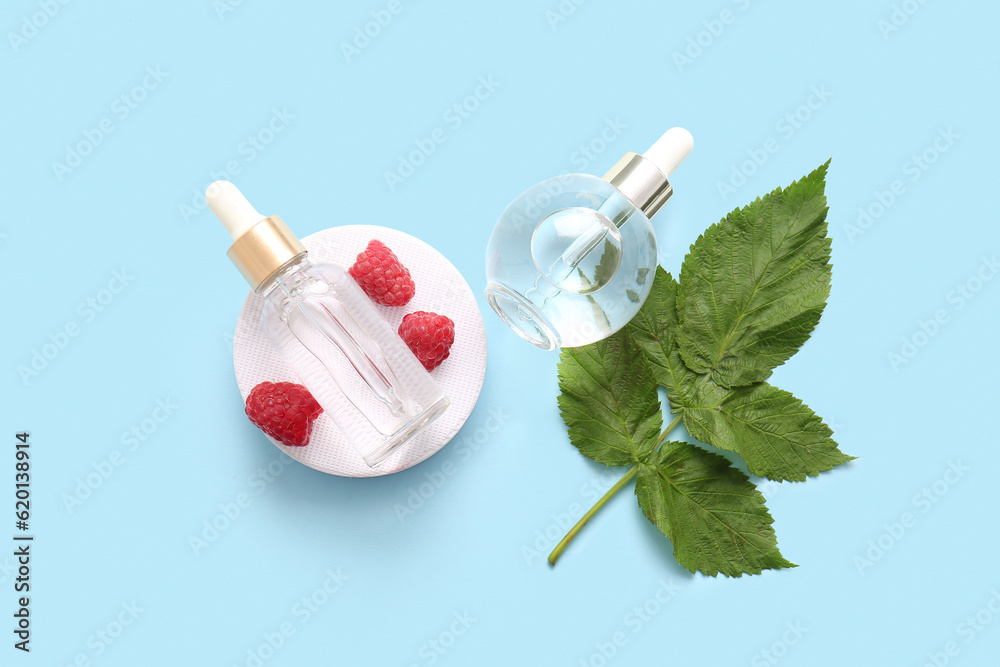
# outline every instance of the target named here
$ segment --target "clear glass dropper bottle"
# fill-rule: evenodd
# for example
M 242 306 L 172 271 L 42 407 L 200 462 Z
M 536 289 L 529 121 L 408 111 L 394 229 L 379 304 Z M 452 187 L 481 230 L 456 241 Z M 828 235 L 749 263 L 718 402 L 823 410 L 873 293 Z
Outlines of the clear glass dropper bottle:
M 369 466 L 375 467 L 421 431 L 448 408 L 448 399 L 394 330 L 383 320 L 367 296 L 345 270 L 333 264 L 313 264 L 305 248 L 278 216 L 262 216 L 232 183 L 217 180 L 205 192 L 209 207 L 235 240 L 227 254 L 256 292 L 264 296 L 261 329 L 290 363 L 302 381 Z
M 634 317 L 649 294 L 658 260 L 655 233 L 650 220 L 674 193 L 668 179 L 693 148 L 693 138 L 684 128 L 671 128 L 643 154 L 628 153 L 602 178 L 587 174 L 571 174 L 549 179 L 527 190 L 509 205 L 495 226 L 487 250 L 487 301 L 504 321 L 522 338 L 543 349 L 586 345 L 614 334 Z

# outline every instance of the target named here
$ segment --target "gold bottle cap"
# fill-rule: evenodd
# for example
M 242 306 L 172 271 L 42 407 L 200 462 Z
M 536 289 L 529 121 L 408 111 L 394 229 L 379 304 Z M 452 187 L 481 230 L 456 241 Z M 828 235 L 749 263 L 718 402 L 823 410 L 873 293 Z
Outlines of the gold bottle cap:
M 254 208 L 233 184 L 226 181 L 216 181 L 209 186 L 206 192 L 208 206 L 231 235 L 234 241 L 227 254 L 256 292 L 263 288 L 278 271 L 302 258 L 307 251 L 298 239 L 277 215 L 265 217 Z
M 278 215 L 265 218 L 256 223 L 236 240 L 228 250 L 227 255 L 255 291 L 259 290 L 280 270 L 300 259 L 308 252 L 305 248 L 284 223 Z

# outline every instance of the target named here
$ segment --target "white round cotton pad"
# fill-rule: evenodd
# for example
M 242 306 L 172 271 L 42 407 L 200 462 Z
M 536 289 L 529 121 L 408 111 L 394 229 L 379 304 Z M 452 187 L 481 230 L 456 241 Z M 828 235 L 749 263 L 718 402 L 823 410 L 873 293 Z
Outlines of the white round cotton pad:
M 448 358 L 431 374 L 450 400 L 450 408 L 424 431 L 375 468 L 368 467 L 326 414 L 321 414 L 314 424 L 310 444 L 304 447 L 287 447 L 272 439 L 276 447 L 299 462 L 322 472 L 346 477 L 369 477 L 390 474 L 416 465 L 444 447 L 464 424 L 477 402 L 485 375 L 487 350 L 484 326 L 475 297 L 461 274 L 444 256 L 424 242 L 403 232 L 372 225 L 348 225 L 325 230 L 301 239 L 313 263 L 332 263 L 348 269 L 371 239 L 378 239 L 387 245 L 410 271 L 416 287 L 415 297 L 404 307 L 375 306 L 394 330 L 398 327 L 404 315 L 419 310 L 430 311 L 447 316 L 455 322 L 455 341 Z M 261 331 L 260 320 L 264 298 L 250 291 L 237 323 L 234 339 L 234 362 L 237 381 L 244 401 L 254 386 L 264 381 L 300 381 L 291 367 Z

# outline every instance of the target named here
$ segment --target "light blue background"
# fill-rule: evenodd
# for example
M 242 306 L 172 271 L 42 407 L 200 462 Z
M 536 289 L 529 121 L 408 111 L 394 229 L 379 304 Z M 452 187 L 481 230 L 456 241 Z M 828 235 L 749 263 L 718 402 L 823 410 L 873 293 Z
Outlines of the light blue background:
M 773 649 L 785 665 L 922 664 L 955 641 L 951 665 L 988 665 L 1000 649 L 1000 617 L 965 635 L 958 625 L 987 606 L 1000 582 L 995 504 L 997 327 L 1000 280 L 988 281 L 959 309 L 956 294 L 1000 248 L 996 209 L 998 5 L 984 1 L 902 2 L 915 14 L 884 36 L 894 3 L 853 0 L 818 5 L 787 0 L 693 3 L 590 0 L 577 6 L 551 2 L 417 2 L 402 0 L 390 23 L 348 62 L 341 49 L 388 2 L 234 2 L 221 16 L 212 1 L 67 3 L 35 32 L 23 27 L 45 2 L 14 0 L 3 9 L 0 259 L 7 276 L 0 443 L 22 428 L 33 433 L 33 653 L 12 650 L 13 559 L 0 557 L 2 664 L 197 665 L 248 665 L 268 634 L 288 623 L 295 631 L 264 665 L 556 665 L 603 664 L 598 647 L 621 632 L 627 641 L 607 664 L 756 665 Z M 244 416 L 232 369 L 230 338 L 246 286 L 226 258 L 227 236 L 208 212 L 181 210 L 231 160 L 241 169 L 234 179 L 264 213 L 278 213 L 301 235 L 347 222 L 389 225 L 421 237 L 449 257 L 481 295 L 485 243 L 506 202 L 541 179 L 580 168 L 600 175 L 627 150 L 642 150 L 671 125 L 686 125 L 696 137 L 696 150 L 674 180 L 676 197 L 656 220 L 664 266 L 675 273 L 690 242 L 727 211 L 832 159 L 828 188 L 834 269 L 831 302 L 810 343 L 773 377 L 830 422 L 843 449 L 859 461 L 805 483 L 767 489 L 781 549 L 800 568 L 734 580 L 691 576 L 672 560 L 670 544 L 642 517 L 628 489 L 606 506 L 553 569 L 543 562 L 562 514 L 578 513 L 615 480 L 570 447 L 555 405 L 557 356 L 522 344 L 481 302 L 489 338 L 489 368 L 479 405 L 455 443 L 411 471 L 376 480 L 338 479 L 292 464 L 266 484 L 254 473 L 280 457 Z M 447 140 L 393 191 L 383 176 L 438 127 Z M 53 167 L 104 118 L 114 129 L 61 181 Z M 80 330 L 37 376 L 22 380 L 18 370 L 71 322 Z M 197 555 L 189 541 L 242 493 L 250 504 Z M 71 512 L 64 499 L 117 449 L 122 464 Z M 475 91 L 481 76 L 500 84 L 457 128 L 444 114 Z M 906 189 L 861 235 L 848 228 L 898 178 Z M 242 143 L 266 127 L 276 108 L 295 116 L 254 159 Z M 907 163 L 949 128 L 958 136 L 914 182 Z M 159 399 L 177 409 L 133 450 L 120 438 L 152 415 Z M 115 100 L 142 84 L 147 66 L 168 73 L 124 119 Z M 0 463 L 0 509 L 13 528 L 13 453 L 5 448 Z M 299 604 L 338 570 L 349 579 L 304 621 Z M 121 268 L 135 278 L 98 313 L 78 304 L 98 297 Z M 412 515 L 397 513 L 448 461 L 452 472 Z M 656 595 L 662 581 L 677 587 L 673 598 L 640 623 L 630 613 Z M 109 646 L 98 638 L 132 601 L 143 611 Z M 754 172 L 725 199 L 718 188 L 735 169 Z M 916 354 L 895 369 L 888 356 L 916 336 Z M 777 148 L 760 168 L 741 165 L 770 139 Z M 941 309 L 947 319 L 929 338 L 918 332 Z M 929 506 L 914 498 L 936 482 L 943 495 Z M 691 39 L 705 46 L 689 63 L 676 64 Z M 951 461 L 969 468 L 953 485 L 943 481 Z M 454 613 L 474 619 L 459 637 L 451 637 Z M 885 549 L 869 567 L 858 562 L 880 538 Z M 602 147 L 604 125 L 617 120 L 626 127 Z M 809 117 L 790 133 L 781 119 L 797 112 Z M 902 535 L 886 529 L 908 512 L 914 517 Z M 813 86 L 831 95 L 805 111 Z M 593 142 L 593 160 L 578 151 Z

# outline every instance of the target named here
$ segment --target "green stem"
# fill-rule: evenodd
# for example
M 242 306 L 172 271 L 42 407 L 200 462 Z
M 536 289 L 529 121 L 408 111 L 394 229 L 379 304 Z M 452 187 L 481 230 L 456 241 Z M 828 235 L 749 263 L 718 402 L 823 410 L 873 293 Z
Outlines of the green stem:
M 576 535 L 591 518 L 623 487 L 631 480 L 634 479 L 638 472 L 638 465 L 635 465 L 613 486 L 600 498 L 588 512 L 584 514 L 581 518 L 570 530 L 554 549 L 548 557 L 549 564 L 554 565 L 568 545 Z
M 628 470 L 625 475 L 608 490 L 581 518 L 555 547 L 548 557 L 549 564 L 554 565 L 570 543 L 580 531 L 599 510 L 619 491 L 630 481 L 635 478 L 638 472 L 638 463 Z M 683 416 L 677 415 L 660 435 L 654 449 L 658 449 L 680 422 Z
M 655 449 L 658 450 L 672 431 L 677 427 L 683 418 L 683 414 L 678 414 L 663 431 L 659 437 Z

